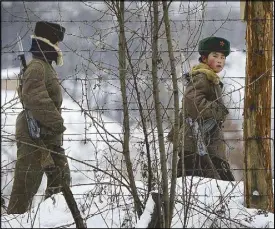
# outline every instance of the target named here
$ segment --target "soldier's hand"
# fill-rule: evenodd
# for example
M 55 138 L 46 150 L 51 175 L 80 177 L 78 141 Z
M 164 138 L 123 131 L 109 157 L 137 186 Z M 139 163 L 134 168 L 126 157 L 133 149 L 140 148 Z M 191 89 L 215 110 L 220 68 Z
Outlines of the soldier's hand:
M 221 103 L 219 102 L 217 102 L 218 106 L 217 107 L 216 113 L 217 115 L 216 120 L 220 122 L 224 122 L 226 118 L 226 117 L 229 113 L 228 109 Z
M 51 129 L 45 127 L 41 127 L 41 135 L 45 136 L 48 135 L 58 135 L 63 133 L 66 129 L 66 127 L 62 125 L 61 130 L 57 129 L 57 131 L 53 130 L 49 130 Z
M 53 133 L 47 128 L 43 126 L 40 126 L 40 134 L 43 136 L 49 135 L 53 135 Z
M 56 127 L 53 131 L 54 133 L 58 134 L 62 134 L 66 129 L 66 127 L 62 124 L 64 123 L 61 124 L 57 126 Z

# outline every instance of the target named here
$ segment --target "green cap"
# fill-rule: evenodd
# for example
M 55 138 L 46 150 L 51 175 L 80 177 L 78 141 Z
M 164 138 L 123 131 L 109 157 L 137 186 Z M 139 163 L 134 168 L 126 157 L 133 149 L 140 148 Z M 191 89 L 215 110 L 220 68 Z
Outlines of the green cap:
M 204 39 L 199 42 L 199 46 L 198 50 L 200 55 L 205 55 L 203 54 L 217 51 L 215 52 L 220 52 L 227 56 L 230 54 L 230 42 L 227 40 L 223 38 L 217 37 L 209 37 Z

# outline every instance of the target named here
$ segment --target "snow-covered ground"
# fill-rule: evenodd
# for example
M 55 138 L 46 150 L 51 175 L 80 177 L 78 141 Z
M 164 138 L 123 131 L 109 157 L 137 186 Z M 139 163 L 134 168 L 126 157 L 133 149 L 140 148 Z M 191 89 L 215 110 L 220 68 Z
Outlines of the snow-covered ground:
M 20 69 L 21 68 L 10 68 L 8 69 L 1 69 L 1 79 L 8 79 L 17 78 L 18 73 L 19 75 Z
M 96 174 L 95 170 L 89 166 L 89 164 L 106 171 L 112 171 L 116 167 L 125 174 L 125 167 L 121 167 L 123 163 L 122 150 L 122 146 L 120 142 L 122 129 L 121 125 L 98 113 L 91 113 L 92 116 L 97 123 L 98 124 L 93 123 L 92 119 L 88 117 L 86 119 L 86 124 L 84 116 L 80 111 L 80 107 L 68 99 L 63 100 L 63 117 L 67 129 L 64 134 L 64 142 L 63 146 L 67 155 L 75 159 L 69 159 L 69 163 L 72 173 L 72 184 L 78 184 L 94 178 Z M 16 91 L 2 91 L 1 100 L 1 125 L 2 143 L 1 141 L 2 151 L 1 164 L 4 172 L 9 171 L 1 177 L 2 185 L 6 184 L 4 190 L 2 187 L 2 192 L 4 195 L 11 192 L 11 183 L 13 175 L 13 170 L 16 158 L 16 147 L 14 139 L 15 127 L 17 114 L 21 111 L 22 107 L 17 97 Z M 138 145 L 140 144 L 137 143 L 139 134 L 136 129 L 136 133 L 131 143 L 131 156 L 135 158 L 137 155 Z M 42 191 L 46 186 L 45 180 L 44 178 L 42 184 L 39 190 Z M 85 162 L 86 164 L 80 163 Z
M 122 153 L 122 146 L 120 142 L 122 130 L 122 126 L 107 117 L 96 112 L 91 112 L 91 118 L 88 116 L 85 118 L 78 105 L 69 99 L 64 99 L 63 104 L 63 116 L 66 128 L 64 135 L 64 142 L 63 146 L 67 155 L 73 159 L 68 160 L 71 171 L 72 185 L 86 185 L 95 182 L 99 182 L 107 176 L 99 173 L 96 167 L 114 176 L 119 177 L 119 173 L 126 176 L 126 169 Z M 2 193 L 7 203 L 11 192 L 16 156 L 15 136 L 14 138 L 16 118 L 22 107 L 15 91 L 6 91 L 2 90 L 1 95 L 1 137 L 2 135 L 1 150 L 2 154 L 1 161 L 1 165 L 2 171 L 1 175 Z M 135 127 L 131 132 L 130 146 L 131 148 L 130 152 L 133 164 L 135 179 L 142 180 L 141 169 L 141 165 L 137 162 L 142 160 L 140 152 L 144 150 L 143 144 L 140 143 L 142 134 L 140 129 Z M 44 176 L 40 187 L 37 194 L 34 199 L 33 206 L 37 204 L 42 200 L 42 196 L 46 187 L 46 176 Z M 151 144 L 152 149 L 155 144 Z
M 83 114 L 77 104 L 66 98 L 63 102 L 63 115 L 67 129 L 64 136 L 64 147 L 67 155 L 73 159 L 69 159 L 72 179 L 71 186 L 80 210 L 89 228 L 94 227 L 145 227 L 150 219 L 150 214 L 153 208 L 153 202 L 150 197 L 140 221 L 134 218 L 133 211 L 133 200 L 128 190 L 123 184 L 127 183 L 127 180 L 120 178 L 127 173 L 122 155 L 122 146 L 119 141 L 122 137 L 122 126 L 118 123 L 98 112 L 90 112 L 93 119 Z M 255 209 L 244 208 L 244 191 L 243 182 L 231 182 L 219 181 L 194 177 L 192 184 L 192 196 L 188 210 L 184 210 L 181 187 L 182 183 L 181 179 L 177 179 L 177 198 L 171 227 L 177 228 L 182 227 L 185 212 L 187 212 L 187 227 L 217 227 L 230 228 L 234 227 L 269 228 L 274 228 L 274 214 L 262 212 Z M 62 194 L 57 194 L 51 199 L 43 200 L 43 196 L 46 186 L 46 177 L 44 176 L 41 185 L 33 202 L 31 211 L 22 215 L 9 215 L 3 214 L 1 218 L 1 227 L 8 228 L 50 227 L 51 228 L 64 226 L 70 228 L 75 227 L 73 219 Z M 9 91 L 1 90 L 1 192 L 7 206 L 12 186 L 16 156 L 16 148 L 14 140 L 15 124 L 17 115 L 22 108 L 15 91 Z M 142 176 L 142 161 L 146 158 L 142 152 L 146 152 L 142 143 L 143 135 L 140 128 L 133 126 L 131 130 L 130 147 L 130 152 L 133 163 L 135 178 L 140 198 L 143 199 L 146 185 Z M 243 90 L 237 92 L 239 96 L 233 95 L 233 100 L 240 102 L 235 107 L 242 107 Z M 230 68 L 226 73 L 226 77 L 233 77 L 241 72 Z M 150 135 L 150 146 L 153 153 L 159 148 L 153 144 L 153 140 Z M 236 88 L 233 84 L 234 79 L 228 78 L 224 82 Z M 236 110 L 232 117 L 240 118 L 240 110 Z M 191 187 L 190 177 L 188 177 L 186 188 Z M 172 148 L 167 144 L 166 148 L 169 153 Z M 242 69 L 244 68 L 244 62 L 239 61 Z M 233 54 L 237 58 L 243 60 L 243 56 L 237 56 Z M 122 180 L 120 182 L 114 179 Z
M 183 209 L 183 200 L 181 194 L 181 178 L 177 179 L 177 195 L 172 224 L 172 228 L 182 228 L 185 210 L 187 213 L 187 222 L 186 227 L 191 228 L 208 228 L 212 227 L 221 228 L 274 228 L 274 214 L 270 213 L 262 212 L 256 209 L 248 209 L 243 206 L 243 183 L 232 183 L 207 179 L 200 179 L 194 176 L 192 189 L 193 195 L 190 200 L 190 204 L 187 210 Z M 150 197 L 146 207 L 146 209 L 140 220 L 135 221 L 128 211 L 132 210 L 133 206 L 129 191 L 124 187 L 116 188 L 110 184 L 110 180 L 106 180 L 105 186 L 102 184 L 73 187 L 72 190 L 77 198 L 77 202 L 83 218 L 84 218 L 88 228 L 115 228 L 130 227 L 145 228 L 148 224 L 154 203 Z M 56 194 L 52 198 L 40 203 L 29 212 L 22 215 L 2 215 L 1 220 L 1 228 L 53 228 L 60 227 L 73 228 L 75 227 L 73 219 L 62 194 Z M 189 188 L 191 183 L 191 179 L 187 177 L 187 188 Z M 142 186 L 141 182 L 136 182 L 138 187 Z M 223 199 L 220 198 L 222 192 Z
M 133 200 L 128 190 L 119 182 L 88 166 L 69 159 L 72 176 L 72 190 L 88 227 L 144 227 L 148 221 L 153 208 L 152 201 L 148 202 L 144 215 L 137 221 L 133 215 Z M 244 207 L 243 182 L 236 182 L 232 183 L 194 177 L 193 179 L 191 204 L 187 212 L 187 227 L 209 227 L 214 224 L 218 227 L 256 227 L 269 227 L 274 228 L 274 214 L 261 212 L 255 209 L 248 209 Z M 102 124 L 110 134 L 98 134 L 91 120 L 86 124 L 88 129 L 85 137 L 85 120 L 77 105 L 67 99 L 63 103 L 63 107 L 75 112 L 72 116 L 71 112 L 64 112 L 63 115 L 67 128 L 64 139 L 64 147 L 68 155 L 80 161 L 84 161 L 111 173 L 115 166 L 121 171 L 120 164 L 123 156 L 115 150 L 121 151 L 122 147 L 115 138 L 120 139 L 121 125 L 97 113 L 91 113 L 94 118 Z M 1 218 L 1 227 L 6 228 L 50 227 L 51 228 L 63 226 L 70 228 L 75 227 L 73 219 L 62 194 L 57 194 L 52 198 L 42 202 L 42 198 L 46 185 L 46 178 L 44 178 L 37 194 L 34 199 L 31 211 L 22 215 L 9 215 L 3 214 Z M 2 91 L 1 100 L 2 104 L 1 111 L 2 130 L 2 150 L 1 165 L 2 169 L 1 180 L 1 190 L 7 205 L 12 185 L 13 171 L 6 171 L 13 168 L 16 157 L 16 149 L 14 142 L 10 142 L 7 138 L 14 139 L 14 126 L 17 114 L 21 106 L 14 91 Z M 177 182 L 177 198 L 172 225 L 175 229 L 183 226 L 184 213 L 181 186 L 182 182 L 180 177 Z M 131 153 L 132 159 L 138 156 L 140 151 L 137 139 L 141 136 L 141 131 L 137 129 L 132 132 L 131 144 Z M 141 171 L 136 171 L 136 182 L 141 199 L 145 185 L 138 174 Z M 107 162 L 105 158 L 112 159 L 114 166 Z M 190 178 L 187 178 L 187 187 L 191 187 Z M 118 173 L 113 172 L 114 177 L 119 178 Z M 100 128 L 98 132 L 105 133 Z M 90 139 L 85 144 L 84 139 Z M 120 179 L 125 183 L 125 179 Z M 107 143 L 102 140 L 107 140 Z

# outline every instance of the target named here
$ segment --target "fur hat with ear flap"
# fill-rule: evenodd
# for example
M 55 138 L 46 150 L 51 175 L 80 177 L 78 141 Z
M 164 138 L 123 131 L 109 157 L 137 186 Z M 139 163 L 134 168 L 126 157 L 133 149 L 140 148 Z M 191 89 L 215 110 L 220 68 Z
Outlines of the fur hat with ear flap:
M 34 32 L 35 36 L 44 38 L 49 40 L 52 44 L 56 44 L 58 42 L 63 41 L 64 38 L 65 28 L 58 24 L 44 21 L 40 21 L 36 23 L 36 24 Z
M 227 56 L 230 54 L 230 42 L 227 40 L 223 38 L 219 37 L 208 37 L 203 39 L 199 42 L 199 46 L 198 50 L 201 56 L 202 55 L 209 54 L 209 53 L 214 52 L 220 52 Z
M 44 21 L 39 21 L 38 23 L 37 21 L 34 31 L 34 35 L 31 36 L 32 40 L 32 46 L 30 51 L 34 54 L 33 55 L 41 58 L 42 57 L 46 58 L 46 60 L 51 62 L 55 61 L 58 66 L 62 66 L 63 64 L 63 56 L 61 51 L 57 45 L 55 44 L 58 42 L 63 41 L 64 38 L 65 28 L 58 24 Z

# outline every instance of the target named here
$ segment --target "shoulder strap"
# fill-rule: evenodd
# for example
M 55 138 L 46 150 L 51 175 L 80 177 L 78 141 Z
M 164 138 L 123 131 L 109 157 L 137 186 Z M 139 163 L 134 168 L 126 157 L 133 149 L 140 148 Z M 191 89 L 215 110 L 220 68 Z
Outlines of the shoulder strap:
M 25 109 L 24 106 L 22 99 L 22 93 L 23 79 L 22 79 L 24 74 L 29 66 L 33 61 L 32 59 L 23 69 L 22 68 L 19 74 L 18 73 L 19 86 L 17 87 L 17 91 L 20 101 L 22 105 L 23 109 Z

